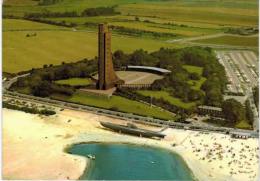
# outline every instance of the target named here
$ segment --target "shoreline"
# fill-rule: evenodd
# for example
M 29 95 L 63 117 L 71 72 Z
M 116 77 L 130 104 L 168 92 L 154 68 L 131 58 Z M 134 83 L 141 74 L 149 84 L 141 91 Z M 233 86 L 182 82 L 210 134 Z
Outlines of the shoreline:
M 157 145 L 156 146 L 154 145 L 144 144 L 129 142 L 105 142 L 92 141 L 88 142 L 85 142 L 73 143 L 69 146 L 66 148 L 68 149 L 76 145 L 87 144 L 114 144 L 116 145 L 121 144 L 125 145 L 136 146 L 140 147 L 143 146 L 149 148 L 156 149 L 160 149 L 168 152 L 174 155 L 177 155 L 187 167 L 189 171 L 193 178 L 193 181 L 200 181 L 199 179 L 195 177 L 195 174 L 194 174 L 192 169 L 191 169 L 189 164 L 188 164 L 183 156 L 175 150 L 171 150 L 170 148 L 162 147 L 161 147 Z M 82 174 L 78 179 L 79 180 L 86 171 L 89 171 L 87 170 L 89 166 L 90 165 L 87 165 L 84 172 Z M 69 153 L 65 150 L 65 153 L 71 154 L 73 155 L 75 154 Z M 87 162 L 89 162 L 89 158 L 88 160 L 87 158 Z M 91 163 L 87 163 L 89 164 Z
M 179 156 L 185 163 L 196 180 L 203 181 L 221 181 L 225 180 L 234 181 L 256 181 L 258 174 L 258 167 L 254 166 L 259 160 L 255 158 L 256 149 L 259 149 L 257 139 L 239 140 L 232 139 L 226 135 L 217 133 L 206 134 L 198 131 L 182 130 L 168 128 L 163 133 L 167 135 L 164 139 L 160 140 L 138 137 L 116 133 L 103 128 L 99 123 L 100 120 L 104 120 L 119 124 L 126 123 L 126 121 L 79 111 L 65 110 L 57 113 L 57 115 L 47 117 L 34 115 L 13 110 L 3 109 L 3 114 L 4 118 L 3 125 L 3 174 L 4 178 L 25 179 L 79 179 L 89 167 L 89 161 L 86 157 L 68 153 L 66 150 L 76 144 L 83 144 L 99 143 L 104 144 L 108 143 L 121 144 L 131 144 L 139 146 L 144 146 L 163 149 Z M 250 173 L 240 173 L 229 175 L 230 169 L 241 170 L 240 165 L 245 166 L 244 170 L 249 169 Z M 156 131 L 162 128 L 136 124 L 140 127 Z M 229 167 L 227 162 L 237 159 L 242 164 L 234 163 Z M 36 164 L 40 167 L 45 167 L 44 174 L 41 170 L 34 167 Z M 45 152 L 49 152 L 45 161 L 38 158 L 46 157 Z M 246 158 L 240 158 L 240 154 L 244 154 Z M 245 165 L 251 157 L 250 165 Z M 232 153 L 237 155 L 232 159 Z M 227 157 L 222 160 L 217 157 Z M 22 166 L 20 162 L 28 164 Z M 245 150 L 241 153 L 241 148 Z M 173 142 L 176 146 L 172 146 Z M 230 152 L 230 148 L 234 149 Z M 27 153 L 31 151 L 31 155 Z

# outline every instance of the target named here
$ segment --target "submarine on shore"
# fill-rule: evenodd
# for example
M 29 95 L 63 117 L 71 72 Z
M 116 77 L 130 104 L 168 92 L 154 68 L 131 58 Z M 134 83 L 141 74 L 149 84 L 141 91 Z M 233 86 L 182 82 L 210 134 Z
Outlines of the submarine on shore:
M 130 123 L 127 123 L 127 125 L 114 124 L 115 123 L 104 122 L 100 121 L 100 123 L 103 127 L 108 128 L 115 131 L 122 133 L 130 134 L 142 137 L 146 137 L 149 138 L 154 137 L 163 138 L 167 135 L 162 134 L 162 133 L 139 128 L 135 125 Z

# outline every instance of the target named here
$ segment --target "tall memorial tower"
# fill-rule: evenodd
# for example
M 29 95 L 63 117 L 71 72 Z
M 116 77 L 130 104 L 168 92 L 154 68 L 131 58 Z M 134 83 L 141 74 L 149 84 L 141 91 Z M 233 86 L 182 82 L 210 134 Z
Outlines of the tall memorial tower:
M 122 81 L 117 76 L 114 70 L 113 66 L 111 48 L 111 33 L 109 32 L 108 25 L 106 24 L 99 24 L 98 43 L 98 74 L 97 89 L 104 90 L 106 90 L 115 87 L 116 84 Z

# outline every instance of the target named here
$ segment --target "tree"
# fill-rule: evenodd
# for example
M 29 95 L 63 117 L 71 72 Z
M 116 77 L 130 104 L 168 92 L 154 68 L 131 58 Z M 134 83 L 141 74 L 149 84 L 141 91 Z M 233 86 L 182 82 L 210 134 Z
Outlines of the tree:
M 248 100 L 246 100 L 245 104 L 246 108 L 245 106 L 246 112 L 246 117 L 248 121 L 249 124 L 252 125 L 254 121 L 254 117 L 253 112 L 250 105 L 250 101 Z
M 258 86 L 253 89 L 253 93 L 254 101 L 258 109 L 259 109 L 259 87 Z
M 51 83 L 47 81 L 41 81 L 40 83 L 32 88 L 32 91 L 33 95 L 42 97 L 46 97 L 50 95 L 52 92 Z
M 222 110 L 225 118 L 233 123 L 238 123 L 239 121 L 246 120 L 245 111 L 245 109 L 242 104 L 234 99 L 226 99 L 222 104 Z
M 193 80 L 199 80 L 200 79 L 200 75 L 198 73 L 194 72 L 189 74 L 189 78 Z

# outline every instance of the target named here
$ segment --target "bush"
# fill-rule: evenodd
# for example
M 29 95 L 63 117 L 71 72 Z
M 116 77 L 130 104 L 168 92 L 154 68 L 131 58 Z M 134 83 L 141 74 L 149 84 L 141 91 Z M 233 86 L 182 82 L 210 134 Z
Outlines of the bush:
M 115 15 L 120 14 L 120 12 L 116 12 L 114 9 L 114 7 L 98 7 L 96 8 L 89 8 L 84 10 L 81 14 L 81 16 L 94 16 L 109 15 Z

